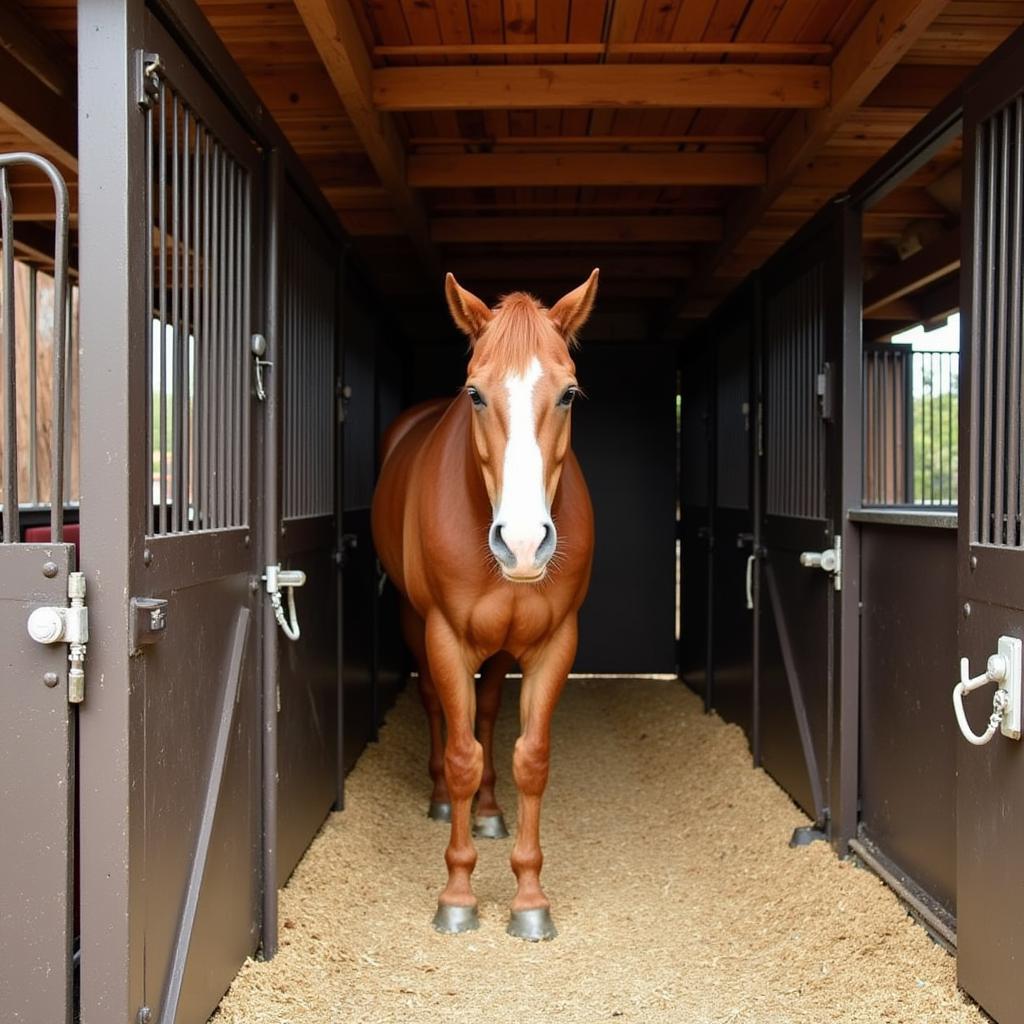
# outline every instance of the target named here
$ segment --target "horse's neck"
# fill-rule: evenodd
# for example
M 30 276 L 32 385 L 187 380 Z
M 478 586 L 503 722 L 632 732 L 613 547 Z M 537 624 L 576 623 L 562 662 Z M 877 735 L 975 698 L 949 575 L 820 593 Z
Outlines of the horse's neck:
M 490 527 L 491 507 L 472 436 L 471 412 L 457 401 L 437 425 L 441 454 L 438 479 L 427 482 L 432 499 L 442 505 L 447 515 L 462 523 Z

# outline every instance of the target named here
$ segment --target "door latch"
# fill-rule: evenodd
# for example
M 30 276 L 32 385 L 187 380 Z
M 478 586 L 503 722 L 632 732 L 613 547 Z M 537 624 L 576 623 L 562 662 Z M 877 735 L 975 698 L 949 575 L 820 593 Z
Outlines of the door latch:
M 306 581 L 306 574 L 300 570 L 284 570 L 279 565 L 268 565 L 262 578 L 265 583 L 267 592 L 270 596 L 276 619 L 284 634 L 292 641 L 297 641 L 301 635 L 297 615 L 294 593 L 295 589 L 304 585 Z M 288 591 L 288 613 L 287 618 L 282 605 L 282 590 Z
M 953 689 L 953 703 L 958 725 L 965 739 L 972 744 L 980 746 L 988 743 L 998 730 L 1009 739 L 1021 739 L 1021 676 L 1022 642 L 1019 638 L 1004 636 L 999 638 L 997 652 L 988 658 L 985 672 L 973 678 L 969 676 L 969 660 L 965 657 L 960 660 L 960 681 Z M 964 695 L 989 683 L 995 683 L 997 688 L 993 697 L 992 710 L 986 730 L 983 734 L 975 734 L 967 721 L 963 705 Z
M 800 563 L 803 567 L 820 569 L 833 576 L 834 589 L 841 592 L 842 576 L 842 559 L 841 536 L 837 533 L 833 540 L 833 546 L 820 552 L 805 551 L 800 554 Z
M 267 351 L 267 343 L 264 335 L 256 333 L 251 336 L 251 351 L 254 359 L 255 381 L 255 391 L 257 399 L 262 402 L 266 400 L 267 396 L 264 380 L 264 368 L 271 368 L 274 363 L 263 358 Z
M 85 604 L 86 582 L 83 572 L 71 572 L 68 577 L 68 593 L 70 607 L 45 606 L 34 609 L 29 615 L 27 626 L 30 637 L 40 644 L 67 643 L 69 647 L 68 702 L 81 703 L 84 699 L 84 664 L 89 637 L 88 610 Z

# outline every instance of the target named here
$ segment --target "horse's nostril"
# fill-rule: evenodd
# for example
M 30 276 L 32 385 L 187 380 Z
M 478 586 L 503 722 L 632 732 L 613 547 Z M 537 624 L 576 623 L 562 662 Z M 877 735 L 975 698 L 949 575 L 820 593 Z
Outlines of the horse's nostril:
M 504 539 L 502 532 L 504 523 L 494 523 L 491 528 L 489 536 L 489 545 L 492 552 L 498 561 L 510 569 L 516 567 L 516 560 L 515 556 Z
M 557 536 L 552 523 L 549 522 L 544 524 L 544 533 L 541 542 L 536 551 L 535 560 L 536 564 L 541 564 L 547 561 L 553 555 L 557 541 Z

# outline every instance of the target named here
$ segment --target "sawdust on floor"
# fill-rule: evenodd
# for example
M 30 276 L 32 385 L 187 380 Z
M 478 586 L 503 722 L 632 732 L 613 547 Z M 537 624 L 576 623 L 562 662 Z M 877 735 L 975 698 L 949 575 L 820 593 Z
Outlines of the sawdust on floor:
M 247 962 L 212 1020 L 219 1024 L 347 1024 L 467 1022 L 676 1022 L 680 1024 L 977 1023 L 986 1019 L 955 987 L 955 960 L 934 944 L 875 875 L 836 858 L 822 842 L 795 851 L 786 845 L 793 829 L 807 820 L 765 772 L 752 769 L 742 731 L 702 712 L 700 701 L 681 684 L 659 680 L 570 680 L 554 720 L 552 773 L 543 815 L 544 880 L 560 935 L 553 943 L 527 944 L 504 935 L 513 886 L 508 860 L 512 840 L 481 840 L 474 882 L 482 919 L 479 931 L 459 936 L 439 936 L 429 926 L 443 878 L 447 827 L 427 819 L 426 728 L 413 685 L 400 698 L 377 743 L 369 748 L 347 780 L 347 810 L 330 817 L 281 895 L 281 950 L 272 963 Z M 511 828 L 516 814 L 510 755 L 517 727 L 516 687 L 509 683 L 498 731 L 499 795 Z

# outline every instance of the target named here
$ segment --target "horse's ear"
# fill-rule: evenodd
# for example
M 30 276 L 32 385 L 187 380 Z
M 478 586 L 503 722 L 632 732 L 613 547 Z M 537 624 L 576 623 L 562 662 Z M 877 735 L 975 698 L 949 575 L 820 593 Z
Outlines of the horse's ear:
M 481 299 L 459 285 L 453 274 L 447 273 L 445 283 L 445 292 L 451 314 L 457 326 L 475 342 L 493 316 L 491 311 Z
M 595 268 L 585 283 L 568 293 L 551 308 L 548 315 L 560 332 L 570 345 L 575 343 L 575 336 L 589 318 L 596 296 L 599 274 L 599 270 Z

